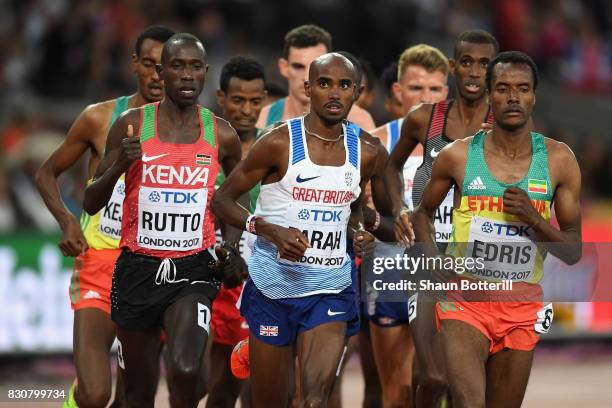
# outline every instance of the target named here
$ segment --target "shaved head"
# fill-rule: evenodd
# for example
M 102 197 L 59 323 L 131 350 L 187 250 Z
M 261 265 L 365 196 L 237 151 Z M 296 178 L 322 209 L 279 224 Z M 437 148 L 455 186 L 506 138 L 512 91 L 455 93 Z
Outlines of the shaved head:
M 353 63 L 349 59 L 338 53 L 327 53 L 319 57 L 311 64 L 309 72 L 309 81 L 314 82 L 321 74 L 321 72 L 330 67 L 336 67 L 341 66 L 345 68 L 347 75 L 351 77 L 356 83 L 357 75 L 357 70 Z
M 177 33 L 168 39 L 165 43 L 162 52 L 161 62 L 164 66 L 168 62 L 169 58 L 177 52 L 177 50 L 184 46 L 189 44 L 200 50 L 202 54 L 202 59 L 205 60 L 207 59 L 207 55 L 204 47 L 202 43 L 198 38 L 191 34 L 187 33 Z

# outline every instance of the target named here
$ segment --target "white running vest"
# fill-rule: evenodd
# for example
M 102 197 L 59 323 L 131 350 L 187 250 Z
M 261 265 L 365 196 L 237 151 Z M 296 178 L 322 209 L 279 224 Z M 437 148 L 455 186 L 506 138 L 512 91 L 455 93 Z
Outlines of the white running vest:
M 410 155 L 407 159 L 404 165 L 403 172 L 404 201 L 410 210 L 414 210 L 412 195 L 413 183 L 417 168 L 420 166 L 423 160 L 423 156 L 418 156 Z M 389 154 L 390 154 L 400 137 L 402 124 L 403 124 L 404 118 L 403 117 L 386 123 L 387 139 L 386 148 Z
M 339 293 L 351 284 L 351 264 L 346 251 L 347 225 L 350 215 L 350 204 L 360 196 L 360 169 L 361 153 L 359 139 L 361 129 L 350 122 L 343 126 L 346 157 L 343 166 L 321 166 L 314 163 L 309 158 L 302 117 L 287 121 L 290 140 L 288 171 L 280 181 L 263 185 L 258 198 L 255 213 L 269 222 L 286 227 L 298 228 L 306 236 L 311 246 L 299 261 L 293 262 L 279 258 L 276 246 L 262 237 L 258 236 L 249 264 L 249 274 L 255 285 L 266 297 L 273 299 L 301 297 L 324 293 Z

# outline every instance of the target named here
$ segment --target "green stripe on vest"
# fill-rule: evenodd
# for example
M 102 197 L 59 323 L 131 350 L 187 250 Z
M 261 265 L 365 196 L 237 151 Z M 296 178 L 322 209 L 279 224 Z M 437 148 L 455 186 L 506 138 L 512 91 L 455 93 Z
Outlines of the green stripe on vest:
M 502 197 L 506 189 L 511 186 L 516 186 L 526 191 L 531 199 L 537 199 L 551 201 L 553 194 L 548 168 L 547 153 L 544 136 L 535 132 L 531 132 L 532 156 L 530 167 L 525 177 L 517 183 L 503 183 L 493 177 L 486 163 L 484 155 L 484 142 L 487 134 L 481 131 L 476 134 L 469 146 L 462 192 L 463 196 L 474 196 L 482 195 Z M 537 193 L 534 186 L 541 187 L 544 193 Z
M 201 119 L 203 126 L 203 136 L 204 140 L 210 144 L 214 148 L 216 148 L 215 130 L 215 126 L 214 119 L 212 112 L 206 108 L 200 107 L 200 111 Z
M 156 104 L 148 104 L 143 107 L 143 118 L 140 131 L 140 142 L 143 143 L 153 137 L 155 132 L 155 122 Z

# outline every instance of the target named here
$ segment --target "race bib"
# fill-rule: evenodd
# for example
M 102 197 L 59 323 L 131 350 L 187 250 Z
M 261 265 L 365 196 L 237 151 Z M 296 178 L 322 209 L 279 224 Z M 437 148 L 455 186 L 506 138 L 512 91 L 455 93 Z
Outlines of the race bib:
M 552 303 L 549 303 L 542 308 L 537 314 L 537 320 L 534 326 L 534 330 L 538 333 L 543 334 L 548 332 L 552 324 L 554 313 Z
M 408 313 L 409 325 L 417 316 L 417 308 L 418 292 L 417 292 L 408 299 Z
M 452 228 L 452 215 L 454 203 L 454 188 L 451 188 L 441 205 L 437 208 L 434 216 L 435 236 L 436 242 L 448 242 L 451 236 Z
M 520 222 L 514 222 L 494 220 L 482 217 L 474 216 L 471 223 L 466 256 L 481 259 L 484 265 L 484 269 L 473 269 L 472 274 L 480 279 L 489 280 L 507 280 L 528 282 L 532 277 L 538 249 L 536 244 L 530 238 L 534 233 L 532 227 Z
M 207 201 L 207 188 L 188 190 L 184 189 L 154 188 L 142 186 L 139 191 L 138 220 L 138 245 L 144 248 L 163 250 L 185 251 L 200 248 L 202 244 L 202 227 Z
M 288 205 L 286 216 L 286 227 L 292 227 L 300 230 L 306 237 L 311 247 L 306 250 L 304 255 L 298 262 L 292 262 L 282 258 L 278 258 L 279 263 L 309 266 L 323 268 L 336 268 L 342 266 L 347 260 L 346 247 L 346 229 L 350 211 L 350 207 L 329 207 L 293 202 Z
M 123 201 L 125 196 L 125 184 L 123 178 L 120 178 L 117 182 L 113 190 L 113 192 L 109 201 L 101 211 L 98 229 L 100 233 L 113 239 L 121 239 L 121 226 Z

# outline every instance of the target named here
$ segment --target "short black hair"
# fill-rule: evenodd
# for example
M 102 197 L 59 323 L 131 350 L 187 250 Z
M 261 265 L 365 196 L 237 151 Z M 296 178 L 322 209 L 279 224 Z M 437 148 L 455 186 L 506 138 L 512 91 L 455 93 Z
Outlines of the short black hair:
M 363 75 L 365 75 L 367 79 L 367 83 L 366 88 L 368 91 L 372 91 L 374 88 L 376 80 L 376 77 L 373 69 L 369 61 L 362 57 L 359 57 L 358 59 L 362 69 L 363 73 Z
M 289 96 L 288 95 L 287 88 L 277 82 L 271 81 L 267 81 L 265 85 L 265 88 L 267 92 L 267 95 L 271 97 L 277 97 L 281 98 Z
M 516 64 L 523 64 L 529 66 L 532 72 L 533 82 L 533 89 L 536 90 L 538 83 L 538 70 L 534 61 L 525 53 L 518 51 L 506 51 L 497 55 L 488 65 L 486 75 L 486 84 L 489 91 L 491 90 L 492 79 L 494 67 L 499 64 L 509 63 Z
M 220 88 L 223 92 L 227 92 L 231 78 L 236 77 L 240 79 L 248 81 L 261 78 L 265 85 L 265 73 L 264 68 L 260 62 L 253 57 L 237 56 L 232 58 L 222 67 L 220 79 Z
M 484 30 L 477 29 L 475 30 L 469 30 L 465 31 L 460 35 L 455 43 L 454 48 L 454 59 L 458 58 L 459 54 L 459 48 L 461 43 L 464 42 L 475 44 L 489 44 L 493 46 L 495 55 L 499 52 L 499 46 L 498 42 L 494 36 L 488 32 Z
M 301 48 L 313 47 L 321 43 L 325 45 L 328 52 L 332 50 L 332 38 L 329 32 L 318 26 L 310 24 L 297 27 L 288 32 L 284 38 L 283 57 L 287 59 L 290 47 Z
M 159 42 L 163 44 L 171 37 L 176 33 L 173 30 L 165 26 L 155 25 L 156 26 L 151 26 L 142 31 L 137 38 L 135 45 L 135 53 L 137 57 L 141 57 L 140 56 L 142 45 L 146 39 L 150 39 Z
M 394 60 L 390 65 L 386 67 L 382 73 L 381 78 L 385 91 L 387 92 L 387 96 L 392 96 L 393 94 L 392 89 L 393 83 L 397 82 L 398 77 L 397 72 L 398 74 L 398 62 Z
M 202 47 L 204 54 L 204 59 L 207 56 L 206 51 L 202 42 L 199 38 L 189 33 L 181 32 L 183 33 L 177 33 L 171 36 L 164 44 L 162 51 L 162 57 L 161 55 L 162 65 L 166 61 L 167 57 L 167 53 L 169 52 L 171 46 L 175 43 L 181 42 L 193 44 L 195 45 L 200 44 Z

